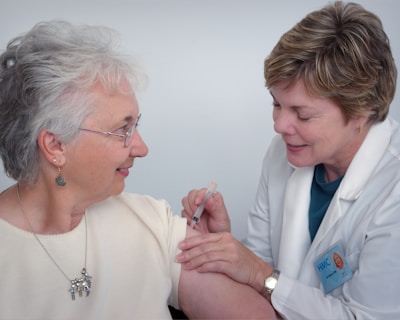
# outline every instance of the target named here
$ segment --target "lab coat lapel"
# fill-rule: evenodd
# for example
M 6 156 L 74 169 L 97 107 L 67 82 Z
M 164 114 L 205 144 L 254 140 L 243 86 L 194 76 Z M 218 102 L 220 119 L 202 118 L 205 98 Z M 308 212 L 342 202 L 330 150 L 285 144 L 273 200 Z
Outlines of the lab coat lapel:
M 306 167 L 304 168 L 297 168 L 293 173 L 289 179 L 286 190 L 284 203 L 283 222 L 280 246 L 278 267 L 283 273 L 292 278 L 296 279 L 310 245 L 310 239 L 308 225 L 308 212 L 310 200 L 310 192 L 312 180 L 314 172 L 314 167 Z
M 373 125 L 360 148 L 354 157 L 337 191 L 334 196 L 322 222 L 314 239 L 312 247 L 316 247 L 324 238 L 329 231 L 334 226 L 338 219 L 348 211 L 348 207 L 359 197 L 364 188 L 374 171 L 390 142 L 391 134 L 391 128 L 390 121 L 387 120 L 381 123 Z

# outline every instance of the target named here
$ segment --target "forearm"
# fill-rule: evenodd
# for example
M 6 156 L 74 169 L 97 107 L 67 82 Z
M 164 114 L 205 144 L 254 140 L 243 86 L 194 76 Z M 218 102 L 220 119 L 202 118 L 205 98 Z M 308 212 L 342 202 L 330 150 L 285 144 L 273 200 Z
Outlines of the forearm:
M 179 286 L 179 302 L 182 309 L 189 318 L 198 319 L 276 319 L 276 314 L 270 303 L 255 290 L 249 286 L 242 284 L 236 282 L 222 274 L 214 273 L 199 273 L 195 271 L 184 271 L 183 269 Z
M 185 314 L 191 318 L 214 319 L 275 319 L 275 312 L 268 300 L 263 297 L 257 290 L 249 285 L 235 281 L 231 278 L 224 274 L 216 272 L 210 272 L 202 273 L 194 269 L 188 270 L 182 267 L 179 284 L 179 303 Z M 187 231 L 187 238 L 197 233 L 196 231 L 189 228 Z M 258 267 L 263 265 L 257 261 Z M 260 272 L 257 272 L 257 277 Z

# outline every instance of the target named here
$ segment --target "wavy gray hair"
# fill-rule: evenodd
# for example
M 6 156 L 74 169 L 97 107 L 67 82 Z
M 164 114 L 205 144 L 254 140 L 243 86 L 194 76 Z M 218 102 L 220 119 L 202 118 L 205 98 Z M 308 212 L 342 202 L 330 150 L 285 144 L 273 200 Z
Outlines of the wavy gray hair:
M 36 180 L 38 172 L 38 152 L 37 137 L 41 130 L 46 129 L 57 135 L 61 142 L 69 142 L 75 138 L 81 124 L 94 107 L 92 103 L 93 99 L 89 89 L 99 82 L 106 89 L 111 91 L 120 90 L 120 82 L 122 78 L 126 79 L 133 89 L 138 87 L 139 74 L 130 59 L 115 50 L 116 32 L 106 27 L 81 25 L 75 26 L 65 21 L 50 21 L 37 24 L 28 32 L 11 40 L 0 58 L 0 140 L 0 152 L 6 174 L 13 179 L 31 183 Z

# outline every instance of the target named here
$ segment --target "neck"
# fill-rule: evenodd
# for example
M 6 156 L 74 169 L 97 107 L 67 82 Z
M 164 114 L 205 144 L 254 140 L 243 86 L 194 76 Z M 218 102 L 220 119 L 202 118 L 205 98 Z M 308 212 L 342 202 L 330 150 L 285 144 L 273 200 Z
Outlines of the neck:
M 21 215 L 25 218 L 26 222 L 22 226 L 23 229 L 38 234 L 57 234 L 69 232 L 75 228 L 80 222 L 84 214 L 83 210 L 76 212 L 64 201 L 60 200 L 61 196 L 51 191 L 47 192 L 39 192 L 40 196 L 38 194 L 37 190 L 29 186 L 25 186 L 17 184 L 16 187 L 16 196 Z
M 357 133 L 355 138 L 351 144 L 343 151 L 337 159 L 333 159 L 331 163 L 323 163 L 325 174 L 325 181 L 330 182 L 334 181 L 344 176 L 347 170 L 366 137 L 368 133 L 370 126 L 366 125 L 360 133 Z

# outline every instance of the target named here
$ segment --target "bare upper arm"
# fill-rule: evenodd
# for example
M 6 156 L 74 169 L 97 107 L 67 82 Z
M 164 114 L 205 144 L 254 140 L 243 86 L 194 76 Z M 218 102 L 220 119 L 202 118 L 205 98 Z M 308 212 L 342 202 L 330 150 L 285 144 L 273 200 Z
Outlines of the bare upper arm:
M 179 303 L 182 309 L 189 318 L 216 319 L 277 319 L 274 310 L 268 301 L 251 287 L 234 281 L 223 274 L 217 273 L 200 273 L 194 270 L 188 271 L 182 268 L 179 284 Z M 186 237 L 194 236 L 198 232 L 188 227 Z

